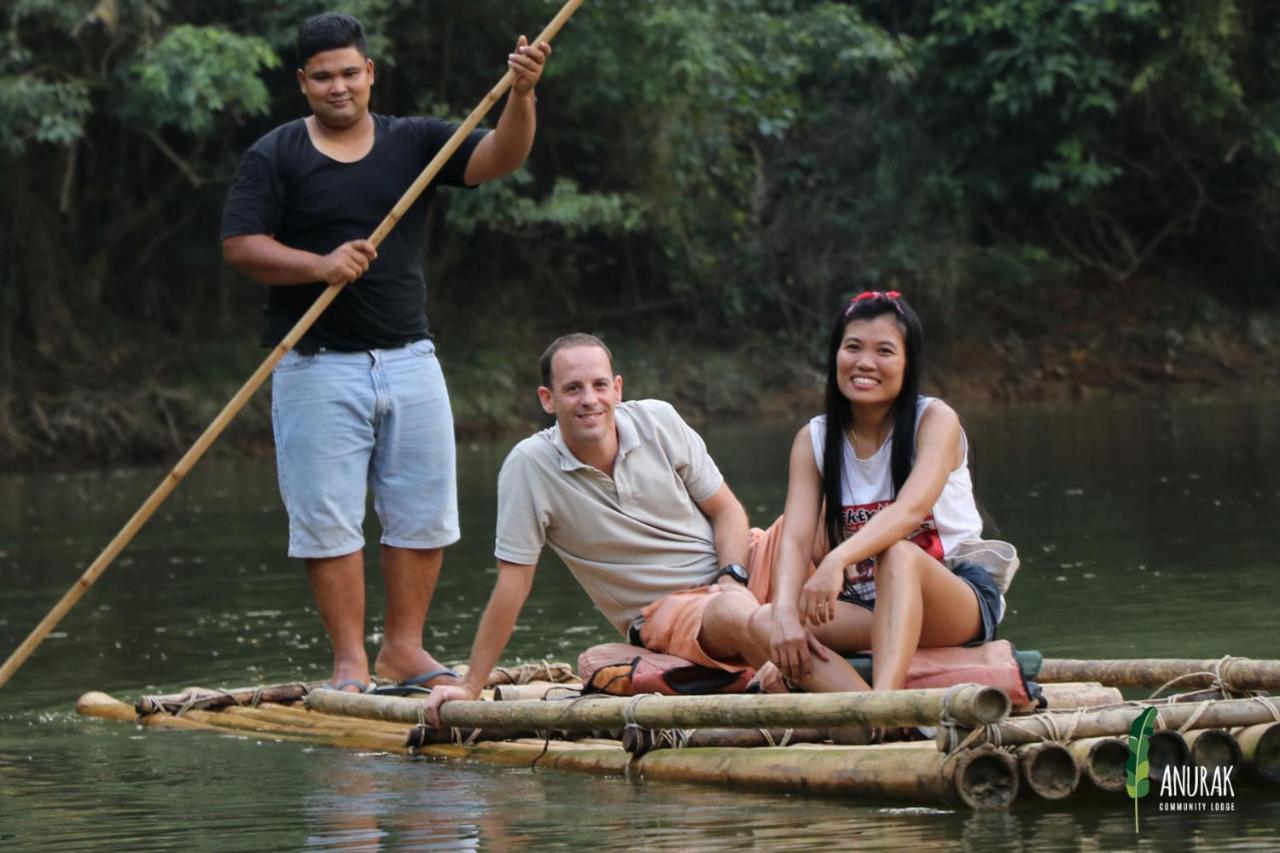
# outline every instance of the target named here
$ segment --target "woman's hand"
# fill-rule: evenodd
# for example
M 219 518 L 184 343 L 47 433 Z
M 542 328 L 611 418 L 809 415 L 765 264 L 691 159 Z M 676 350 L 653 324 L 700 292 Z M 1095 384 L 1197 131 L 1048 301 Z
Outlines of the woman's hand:
M 770 657 L 784 677 L 792 681 L 799 681 L 809 676 L 813 671 L 812 660 L 814 656 L 823 661 L 828 659 L 827 651 L 808 630 L 802 626 L 798 614 L 793 611 L 787 612 L 775 608 L 770 643 Z
M 770 641 L 770 657 L 785 677 L 793 680 L 805 677 L 811 670 L 811 664 L 807 638 L 808 632 L 802 626 L 798 615 L 795 611 L 787 612 L 774 608 Z
M 825 558 L 805 583 L 801 591 L 798 604 L 799 613 L 806 624 L 822 625 L 834 618 L 836 601 L 844 582 L 844 567 Z

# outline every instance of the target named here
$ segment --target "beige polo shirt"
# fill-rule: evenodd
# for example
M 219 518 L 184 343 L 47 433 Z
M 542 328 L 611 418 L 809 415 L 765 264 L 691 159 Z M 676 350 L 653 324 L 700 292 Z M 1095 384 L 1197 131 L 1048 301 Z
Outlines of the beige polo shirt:
M 499 474 L 495 557 L 514 564 L 536 564 L 544 543 L 552 546 L 604 616 L 624 635 L 643 607 L 668 594 L 710 582 L 718 569 L 712 525 L 696 504 L 715 495 L 724 480 L 700 437 L 665 401 L 624 401 L 614 410 L 620 446 L 612 477 L 578 460 L 568 449 L 556 425 L 519 442 L 508 455 Z

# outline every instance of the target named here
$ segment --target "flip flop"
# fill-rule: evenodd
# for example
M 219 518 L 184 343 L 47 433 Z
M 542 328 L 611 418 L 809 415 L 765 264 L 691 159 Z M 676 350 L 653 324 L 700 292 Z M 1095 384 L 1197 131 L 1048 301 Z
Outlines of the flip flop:
M 356 679 L 348 679 L 335 683 L 327 682 L 323 685 L 325 689 L 335 690 L 341 692 L 345 690 L 345 688 L 353 686 L 359 688 L 359 692 L 364 693 L 369 692 L 371 686 L 367 683 Z
M 390 695 L 401 696 L 419 693 L 430 693 L 431 689 L 427 684 L 435 679 L 446 676 L 450 676 L 456 679 L 461 677 L 453 670 L 446 668 L 432 670 L 397 683 L 373 687 L 370 692 L 379 695 Z

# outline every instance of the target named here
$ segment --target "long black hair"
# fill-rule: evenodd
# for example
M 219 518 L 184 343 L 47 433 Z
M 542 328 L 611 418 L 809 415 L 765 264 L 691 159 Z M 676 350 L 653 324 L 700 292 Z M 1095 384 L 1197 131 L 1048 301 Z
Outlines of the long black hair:
M 850 321 L 870 319 L 885 314 L 893 316 L 902 332 L 905 344 L 905 365 L 901 390 L 893 405 L 893 422 L 891 468 L 894 497 L 900 491 L 910 473 L 914 459 L 920 366 L 923 355 L 923 331 L 918 315 L 897 291 L 875 292 L 862 293 L 842 305 L 831 332 L 827 354 L 827 377 L 825 398 L 826 430 L 822 466 L 826 529 L 829 547 L 834 548 L 844 537 L 842 513 L 842 489 L 845 433 L 853 426 L 852 404 L 840 391 L 837 374 L 837 356 L 843 343 L 846 327 Z

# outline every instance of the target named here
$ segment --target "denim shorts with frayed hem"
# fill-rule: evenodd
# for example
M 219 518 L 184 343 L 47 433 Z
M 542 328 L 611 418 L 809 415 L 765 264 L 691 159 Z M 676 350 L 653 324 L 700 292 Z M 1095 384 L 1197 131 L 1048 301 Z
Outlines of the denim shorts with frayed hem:
M 310 559 L 334 557 L 360 550 L 364 544 L 363 524 L 367 495 L 371 491 L 382 529 L 381 543 L 394 547 L 424 549 L 440 548 L 459 540 L 454 433 L 447 391 L 432 341 L 421 340 L 399 348 L 349 352 L 287 353 L 273 372 L 272 412 L 280 490 L 289 518 L 289 556 Z
M 951 567 L 951 571 L 972 588 L 977 598 L 981 617 L 981 626 L 977 635 L 964 646 L 974 646 L 993 641 L 997 636 L 999 624 L 1005 614 L 1005 602 L 995 580 L 989 571 L 976 563 L 962 561 Z M 875 599 L 869 601 L 858 596 L 841 592 L 839 599 L 862 607 L 874 611 Z

